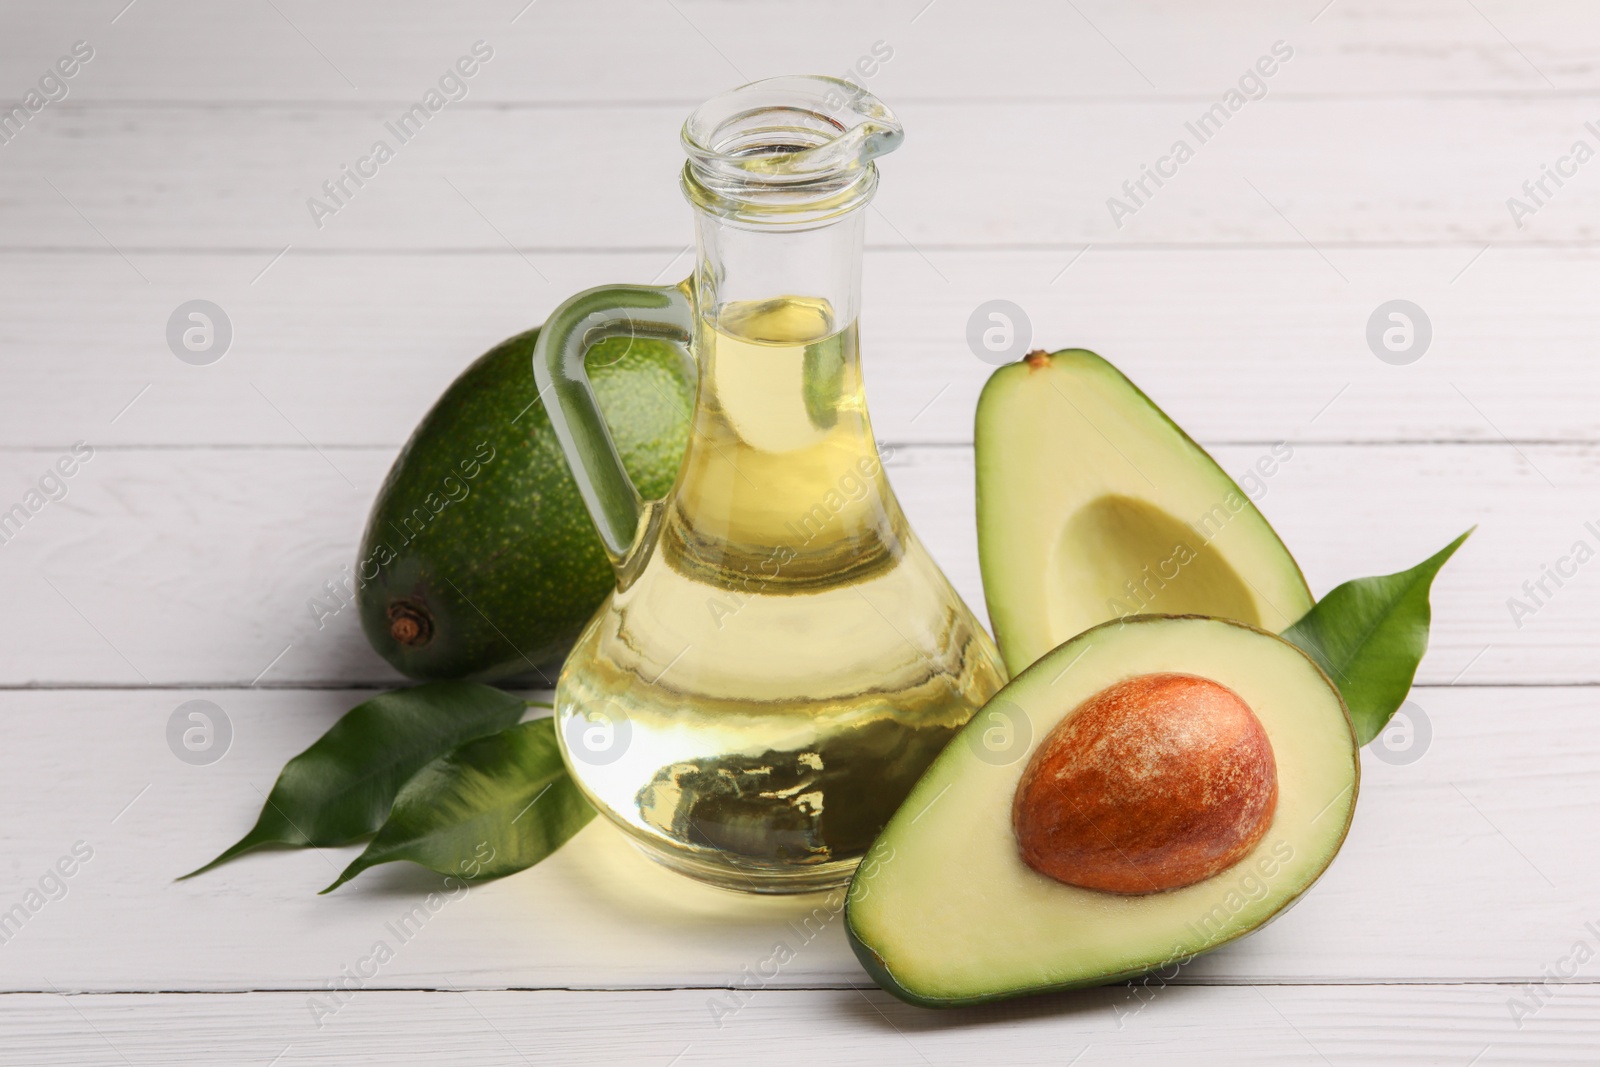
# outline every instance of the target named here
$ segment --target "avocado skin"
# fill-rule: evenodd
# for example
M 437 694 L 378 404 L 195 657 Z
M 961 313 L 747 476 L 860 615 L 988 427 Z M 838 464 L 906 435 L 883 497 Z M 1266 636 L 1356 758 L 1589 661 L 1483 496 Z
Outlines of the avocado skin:
M 539 330 L 533 329 L 502 342 L 468 366 L 426 414 L 395 460 L 376 497 L 361 544 L 355 575 L 361 624 L 372 647 L 403 674 L 422 681 L 461 679 L 489 681 L 530 673 L 553 685 L 553 669 L 615 584 L 614 575 L 539 398 L 530 363 Z M 695 393 L 694 372 L 671 344 L 652 340 L 618 338 L 596 344 L 587 355 L 591 382 L 625 466 L 644 499 L 665 497 L 681 465 Z M 418 623 L 410 645 L 395 638 L 392 612 Z
M 1027 996 L 1092 988 L 1137 978 L 1159 968 L 1135 968 L 1115 974 L 1080 982 L 1053 984 L 1022 991 L 1012 991 L 962 998 L 941 998 L 925 996 L 902 986 L 872 949 L 860 940 L 848 919 L 848 904 L 845 925 L 847 940 L 863 969 L 880 988 L 905 1002 L 919 1007 L 939 1009 L 972 1007 Z
M 1163 969 L 1167 964 L 1156 964 L 1149 967 L 1139 966 L 1081 981 L 1043 984 L 1032 988 L 965 997 L 942 998 L 923 995 L 901 985 L 874 950 L 859 938 L 849 918 L 849 906 L 847 902 L 845 929 L 848 942 L 862 968 L 879 987 L 902 1001 L 919 1007 L 939 1009 L 971 1007 L 1020 998 L 1101 987 L 1136 979 Z M 1203 955 L 1255 933 L 1277 919 L 1302 898 L 1321 879 L 1320 874 L 1256 926 L 1221 939 L 1198 955 Z M 1185 964 L 1198 957 L 1190 956 L 1177 962 Z

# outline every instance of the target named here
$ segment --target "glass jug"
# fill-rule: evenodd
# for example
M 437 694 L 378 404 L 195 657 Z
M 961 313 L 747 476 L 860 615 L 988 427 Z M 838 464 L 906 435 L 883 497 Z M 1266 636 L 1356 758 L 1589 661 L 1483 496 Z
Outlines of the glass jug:
M 872 160 L 899 145 L 903 129 L 882 102 L 846 81 L 822 77 L 784 77 L 753 83 L 711 99 L 685 122 L 683 189 L 694 208 L 699 253 L 693 275 L 677 286 L 605 286 L 579 294 L 554 311 L 538 339 L 533 369 L 558 439 L 616 571 L 617 586 L 574 645 L 556 683 L 555 716 L 567 764 L 587 798 L 649 856 L 680 872 L 727 889 L 766 893 L 800 892 L 840 886 L 930 761 L 1005 679 L 995 646 L 911 530 L 887 481 L 865 407 L 857 344 L 864 214 L 878 177 Z M 697 367 L 698 391 L 687 452 L 666 499 L 643 502 L 626 474 L 585 374 L 588 346 L 615 335 L 676 341 Z

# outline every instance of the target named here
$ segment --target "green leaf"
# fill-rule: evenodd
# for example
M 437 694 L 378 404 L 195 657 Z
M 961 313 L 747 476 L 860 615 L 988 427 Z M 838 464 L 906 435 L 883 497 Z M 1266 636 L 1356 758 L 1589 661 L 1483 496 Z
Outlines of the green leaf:
M 381 694 L 348 711 L 317 741 L 285 765 L 271 791 L 253 829 L 214 860 L 181 878 L 191 877 L 265 844 L 324 847 L 344 844 L 372 832 L 382 824 L 400 787 L 428 762 L 466 740 L 500 730 L 518 721 L 528 705 L 524 700 L 487 685 L 455 681 L 432 683 Z
M 400 790 L 388 819 L 368 846 L 323 893 L 328 893 L 371 866 L 408 859 L 438 873 L 479 882 L 518 872 L 543 860 L 578 832 L 596 814 L 568 774 L 559 750 L 552 719 L 545 717 L 467 742 L 423 768 Z
M 1471 528 L 1433 556 L 1409 570 L 1390 575 L 1357 579 L 1338 586 L 1281 635 L 1307 652 L 1337 685 L 1351 713 L 1359 743 L 1365 745 L 1379 734 L 1406 697 L 1427 646 L 1431 614 L 1429 591 L 1437 572 L 1476 528 Z

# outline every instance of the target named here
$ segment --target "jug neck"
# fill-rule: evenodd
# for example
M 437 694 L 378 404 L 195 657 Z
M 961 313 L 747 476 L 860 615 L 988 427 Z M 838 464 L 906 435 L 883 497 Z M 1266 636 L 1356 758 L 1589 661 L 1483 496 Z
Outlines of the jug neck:
M 791 298 L 828 309 L 835 331 L 851 325 L 858 316 L 864 209 L 878 185 L 875 158 L 895 149 L 904 137 L 901 125 L 885 105 L 860 87 L 836 78 L 799 76 L 769 79 L 745 85 L 707 101 L 685 122 L 681 137 L 688 159 L 682 174 L 683 190 L 695 209 L 698 249 L 693 291 L 701 321 L 719 322 L 729 310 Z
M 778 78 L 741 87 L 704 104 L 685 124 L 683 189 L 694 207 L 698 254 L 691 287 L 699 384 L 693 427 L 679 476 L 660 521 L 662 553 L 681 572 L 722 575 L 765 574 L 764 585 L 829 581 L 886 565 L 900 555 L 905 523 L 886 481 L 865 407 L 857 348 L 865 207 L 877 185 L 874 157 L 898 145 L 901 127 L 873 97 L 836 78 Z
M 865 216 L 863 205 L 821 225 L 802 229 L 746 227 L 704 210 L 696 210 L 697 257 L 692 281 L 694 302 L 702 324 L 725 332 L 744 333 L 750 308 L 786 301 L 823 310 L 828 325 L 818 337 L 850 327 L 859 317 Z M 801 339 L 794 337 L 755 337 L 751 340 L 784 341 Z

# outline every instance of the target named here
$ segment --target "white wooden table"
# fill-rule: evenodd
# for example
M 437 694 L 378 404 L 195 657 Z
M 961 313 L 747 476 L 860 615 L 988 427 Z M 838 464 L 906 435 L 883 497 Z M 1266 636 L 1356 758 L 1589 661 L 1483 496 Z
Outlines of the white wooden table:
M 1600 1057 L 1600 722 L 1600 562 L 1582 567 L 1517 626 L 1506 603 L 1600 521 L 1600 395 L 1594 294 L 1600 290 L 1600 162 L 1587 162 L 1519 220 L 1505 202 L 1600 126 L 1600 11 L 1577 0 L 1306 0 L 1225 4 L 915 0 L 377 3 L 8 0 L 0 9 L 0 101 L 17 100 L 81 39 L 94 53 L 0 151 L 0 510 L 18 502 L 80 440 L 94 453 L 0 550 L 0 911 L 22 901 L 76 845 L 90 857 L 0 947 L 0 1060 L 7 1064 L 667 1064 L 1592 1063 Z M 1412 699 L 1432 727 L 1422 758 L 1396 764 L 1365 755 L 1363 799 L 1347 847 L 1315 893 L 1280 922 L 1153 990 L 1118 987 L 955 1013 L 922 1012 L 870 988 L 834 923 L 761 990 L 729 998 L 811 901 L 745 900 L 699 888 L 647 864 L 598 823 L 546 864 L 451 902 L 354 993 L 329 993 L 432 883 L 418 869 L 382 868 L 328 898 L 314 895 L 351 852 L 254 854 L 189 883 L 171 881 L 238 836 L 280 766 L 352 704 L 400 679 L 368 649 L 349 609 L 319 626 L 306 604 L 350 562 L 373 491 L 414 422 L 466 361 L 588 284 L 680 276 L 690 221 L 676 187 L 678 124 L 699 100 L 750 77 L 848 70 L 880 41 L 893 52 L 867 81 L 906 121 L 869 226 L 863 344 L 879 435 L 897 446 L 891 475 L 913 521 L 970 603 L 981 605 L 972 519 L 971 408 L 988 371 L 962 340 L 971 309 L 995 296 L 1021 304 L 1042 347 L 1091 346 L 1116 361 L 1236 473 L 1281 440 L 1294 447 L 1261 502 L 1321 594 L 1345 578 L 1408 567 L 1475 521 L 1483 524 L 1438 583 L 1434 640 Z M 318 228 L 306 204 L 479 39 L 493 49 L 466 89 Z M 1105 205 L 1280 40 L 1294 55 L 1119 228 Z M 233 725 L 227 756 L 205 767 L 180 762 L 165 741 L 169 715 L 188 699 L 214 700 Z M 1413 300 L 1432 321 L 1431 347 L 1409 366 L 1381 362 L 1366 343 L 1367 318 L 1389 299 Z M 233 325 L 227 355 L 203 367 L 173 357 L 167 318 L 193 298 L 217 303 Z M 711 1001 L 743 1005 L 717 1026 Z

